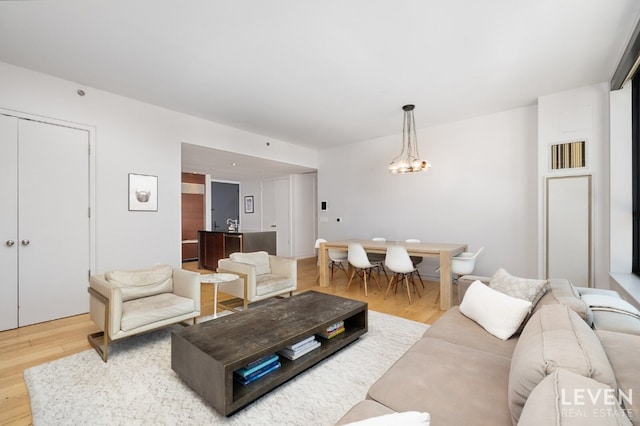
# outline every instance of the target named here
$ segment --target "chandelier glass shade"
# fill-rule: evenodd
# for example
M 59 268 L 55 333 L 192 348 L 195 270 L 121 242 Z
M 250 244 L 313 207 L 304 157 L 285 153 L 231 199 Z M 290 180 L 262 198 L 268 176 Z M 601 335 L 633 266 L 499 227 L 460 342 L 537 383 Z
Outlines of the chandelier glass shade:
M 403 130 L 401 153 L 390 163 L 388 170 L 390 173 L 405 174 L 403 173 L 417 172 L 430 169 L 431 165 L 428 161 L 422 160 L 419 155 L 413 111 L 415 107 L 414 105 L 407 105 L 403 106 L 404 115 Z

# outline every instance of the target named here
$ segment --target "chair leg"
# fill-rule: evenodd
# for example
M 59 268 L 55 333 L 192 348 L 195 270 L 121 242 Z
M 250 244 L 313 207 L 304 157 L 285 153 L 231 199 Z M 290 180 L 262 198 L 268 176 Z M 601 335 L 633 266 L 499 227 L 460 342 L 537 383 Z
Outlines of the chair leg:
M 414 288 L 419 298 L 421 298 L 421 295 L 417 285 L 413 277 L 413 272 L 411 275 L 411 281 Z
M 385 300 L 393 283 L 393 281 L 396 276 L 394 274 L 388 284 L 386 291 L 384 295 L 384 298 Z
M 377 275 L 372 275 L 374 279 L 376 282 L 377 286 L 380 291 L 382 291 L 382 287 L 381 289 L 379 278 L 378 279 L 379 273 L 375 274 Z
M 364 271 L 363 269 L 363 278 L 365 293 L 365 297 L 369 296 L 368 295 L 367 284 L 367 271 Z
M 349 279 L 347 286 L 345 290 L 345 292 L 348 291 L 349 288 L 356 273 L 356 269 L 354 268 L 352 272 L 351 277 Z
M 383 272 L 386 278 L 387 282 L 389 282 L 389 277 L 383 263 L 379 263 L 381 264 L 379 265 Z
M 410 292 L 410 289 L 407 275 L 405 274 L 403 274 L 403 280 L 407 288 L 407 292 L 410 305 L 411 304 L 412 304 Z
M 104 362 L 107 363 L 108 353 L 108 343 L 109 341 L 107 333 L 102 331 L 100 332 L 92 333 L 87 336 L 88 341 L 91 345 L 101 357 Z M 100 338 L 103 341 L 100 344 Z
M 110 303 L 109 299 L 91 287 L 88 287 L 88 293 L 99 301 L 104 304 L 104 331 L 89 334 L 87 337 L 89 343 L 99 354 L 104 362 L 107 363 L 108 353 L 108 348 L 109 340 L 108 333 L 109 321 Z M 98 342 L 101 337 L 102 343 Z
M 339 265 L 339 269 L 341 269 L 344 273 L 346 278 L 349 279 L 349 277 L 348 273 L 346 269 L 342 263 L 337 264 Z

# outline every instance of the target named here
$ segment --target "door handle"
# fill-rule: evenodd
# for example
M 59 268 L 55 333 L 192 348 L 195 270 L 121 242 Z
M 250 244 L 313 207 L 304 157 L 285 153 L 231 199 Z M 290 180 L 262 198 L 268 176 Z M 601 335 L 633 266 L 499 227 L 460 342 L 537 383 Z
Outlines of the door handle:
M 6 243 L 7 246 L 12 247 L 15 243 L 15 241 L 11 240 L 7 240 Z
M 29 245 L 30 244 L 30 240 L 26 239 L 25 239 L 21 241 L 22 245 L 25 246 Z

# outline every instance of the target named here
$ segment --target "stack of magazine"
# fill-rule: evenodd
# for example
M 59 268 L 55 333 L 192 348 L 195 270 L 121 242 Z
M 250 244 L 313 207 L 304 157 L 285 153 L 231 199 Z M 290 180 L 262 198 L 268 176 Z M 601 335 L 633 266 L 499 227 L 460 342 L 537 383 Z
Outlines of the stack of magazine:
M 272 354 L 253 362 L 244 367 L 234 371 L 233 375 L 235 380 L 244 385 L 248 384 L 274 371 L 280 367 L 279 356 L 276 354 Z
M 292 345 L 288 346 L 277 352 L 282 356 L 288 358 L 286 359 L 294 360 L 314 350 L 321 346 L 321 343 L 315 339 L 315 334 Z
M 340 321 L 328 327 L 325 331 L 318 333 L 319 336 L 329 339 L 344 332 L 345 328 L 344 321 Z

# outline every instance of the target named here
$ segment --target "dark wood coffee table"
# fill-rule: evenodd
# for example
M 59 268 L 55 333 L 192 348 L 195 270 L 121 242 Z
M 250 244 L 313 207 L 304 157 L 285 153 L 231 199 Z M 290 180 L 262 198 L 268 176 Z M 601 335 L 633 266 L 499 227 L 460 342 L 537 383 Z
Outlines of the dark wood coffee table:
M 366 303 L 313 291 L 309 291 L 265 305 L 172 332 L 171 362 L 173 368 L 185 383 L 223 415 L 231 414 L 354 341 L 367 332 L 368 322 Z M 346 331 L 330 339 L 316 338 L 323 343 L 321 347 L 293 361 L 280 356 L 281 368 L 247 385 L 243 385 L 233 379 L 233 371 L 307 337 L 321 332 L 331 325 L 342 320 L 345 324 Z

